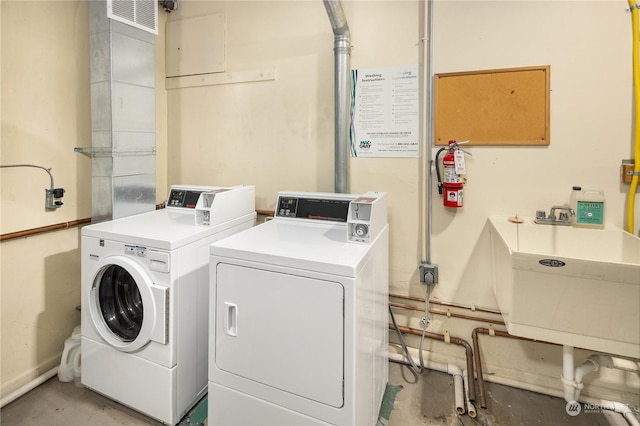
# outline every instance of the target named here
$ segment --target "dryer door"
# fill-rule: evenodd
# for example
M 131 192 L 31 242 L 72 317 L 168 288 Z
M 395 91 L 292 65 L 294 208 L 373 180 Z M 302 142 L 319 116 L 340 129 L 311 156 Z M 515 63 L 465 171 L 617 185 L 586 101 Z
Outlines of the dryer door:
M 89 311 L 92 322 L 101 336 L 108 344 L 117 349 L 126 352 L 131 352 L 141 348 L 151 341 L 155 341 L 164 344 L 168 341 L 168 329 L 167 325 L 169 306 L 168 288 L 156 286 L 144 269 L 137 262 L 122 256 L 115 256 L 103 259 L 93 280 L 89 298 Z
M 281 391 L 335 407 L 342 407 L 344 403 L 343 386 L 344 372 L 344 288 L 340 283 L 295 275 L 220 263 L 217 267 L 215 343 L 214 353 L 216 366 L 222 370 L 243 378 Z

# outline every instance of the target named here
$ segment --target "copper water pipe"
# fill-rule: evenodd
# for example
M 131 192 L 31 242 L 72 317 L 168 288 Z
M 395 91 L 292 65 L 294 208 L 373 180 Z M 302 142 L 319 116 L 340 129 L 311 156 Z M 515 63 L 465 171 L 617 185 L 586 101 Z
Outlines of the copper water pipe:
M 0 242 L 20 238 L 32 236 L 48 232 L 80 226 L 91 223 L 92 218 L 84 218 L 71 221 L 24 230 L 3 234 L 0 235 Z M 266 210 L 256 210 L 257 215 L 272 216 L 274 215 L 274 211 Z M 156 206 L 156 209 L 165 208 L 162 204 Z
M 86 224 L 91 223 L 91 218 L 84 218 L 62 223 L 54 224 L 41 227 L 24 230 L 0 235 L 0 241 L 6 241 L 14 239 L 37 235 L 48 232 L 57 230 L 66 229 L 79 226 Z
M 500 315 L 501 313 L 499 311 L 481 308 L 473 308 L 468 306 L 462 305 L 430 299 L 429 303 L 434 304 L 470 310 L 475 311 L 488 313 Z M 425 299 L 424 298 L 394 294 L 389 294 L 389 298 L 395 298 L 407 300 L 416 301 L 424 303 Z
M 448 337 L 448 342 L 464 347 L 469 381 L 469 400 L 475 403 L 475 385 L 472 384 L 475 377 L 474 373 L 473 356 L 473 351 L 471 345 L 463 339 L 454 337 Z M 398 330 L 403 333 L 416 335 L 422 337 L 423 331 L 408 327 L 398 326 Z M 428 332 L 424 332 L 424 337 L 445 342 L 447 340 L 444 335 Z M 389 329 L 394 330 L 393 324 L 389 324 Z
M 481 318 L 449 312 L 438 310 L 429 309 L 429 313 L 450 317 L 472 320 L 480 322 L 484 322 L 492 324 L 501 325 L 505 325 L 504 321 Z M 400 304 L 389 302 L 389 306 L 401 309 L 410 310 L 421 312 L 425 311 L 424 307 L 420 307 Z
M 71 221 L 34 228 L 0 235 L 0 242 L 19 238 L 32 236 L 48 232 L 70 228 L 92 223 L 92 218 L 84 218 Z M 157 210 L 165 208 L 165 203 L 162 203 L 155 206 Z
M 526 338 L 512 335 L 507 332 L 495 330 L 491 330 L 484 328 L 476 328 L 472 331 L 473 351 L 473 355 L 475 364 L 477 371 L 477 377 L 478 383 L 480 404 L 481 408 L 487 408 L 484 383 L 479 346 L 478 334 L 494 335 L 513 339 L 557 345 L 554 343 Z

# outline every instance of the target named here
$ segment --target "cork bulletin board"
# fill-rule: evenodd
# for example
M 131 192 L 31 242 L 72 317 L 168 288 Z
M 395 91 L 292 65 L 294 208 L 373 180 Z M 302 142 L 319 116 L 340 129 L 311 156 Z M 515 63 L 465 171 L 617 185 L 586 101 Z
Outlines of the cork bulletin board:
M 469 145 L 529 145 L 538 146 L 549 145 L 549 124 L 550 66 L 538 66 L 534 67 L 499 69 L 478 71 L 436 74 L 434 78 L 434 145 L 447 145 L 449 140 L 465 141 L 470 140 Z

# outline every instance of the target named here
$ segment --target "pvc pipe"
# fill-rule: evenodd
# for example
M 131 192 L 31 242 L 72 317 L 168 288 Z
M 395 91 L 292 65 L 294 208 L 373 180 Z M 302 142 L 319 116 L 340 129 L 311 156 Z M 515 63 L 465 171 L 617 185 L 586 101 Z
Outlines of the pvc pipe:
M 573 401 L 577 401 L 579 399 L 581 390 L 583 389 L 582 381 L 584 376 L 599 369 L 598 363 L 592 360 L 588 359 L 576 368 L 574 377 L 575 379 L 575 385 L 574 395 L 572 399 Z
M 589 358 L 580 365 L 576 367 L 574 376 L 576 383 L 581 383 L 583 379 L 586 375 L 599 369 L 600 365 L 599 363 Z
M 573 381 L 574 379 L 574 369 L 573 350 L 573 346 L 563 345 L 563 376 L 566 380 Z
M 464 399 L 464 386 L 462 376 L 462 372 L 459 367 L 452 364 L 446 364 L 428 360 L 427 359 L 424 363 L 425 368 L 449 374 L 454 378 L 454 402 L 456 411 L 458 414 L 462 414 L 466 413 Z M 407 358 L 402 354 L 392 352 L 388 352 L 388 357 L 390 360 L 399 362 L 409 364 Z
M 621 414 L 629 424 L 631 426 L 640 426 L 640 423 L 636 417 L 633 412 L 626 404 L 620 402 L 604 400 L 593 398 L 588 397 L 581 400 L 583 403 L 596 406 L 601 409 L 603 409 L 617 413 Z
M 457 367 L 447 363 L 447 373 L 453 376 L 454 382 L 454 399 L 456 411 L 459 415 L 463 415 L 466 411 L 465 407 L 464 390 L 464 386 L 463 381 L 462 374 L 461 370 Z
M 455 337 L 447 337 L 436 333 L 424 332 L 424 336 L 428 338 L 454 344 L 459 345 L 465 348 L 465 355 L 467 366 L 467 371 L 469 372 L 469 376 L 475 378 L 474 361 L 473 356 L 474 358 L 472 347 L 463 339 Z M 421 336 L 423 331 L 414 329 L 409 327 L 397 326 L 397 330 L 401 332 Z M 469 398 L 471 401 L 475 401 L 475 387 L 472 385 L 469 389 Z M 390 323 L 389 328 L 394 330 L 394 326 Z
M 574 378 L 574 396 L 572 400 L 577 401 L 579 397 L 581 389 L 583 389 L 583 378 L 588 374 L 597 371 L 601 367 L 620 370 L 628 372 L 634 372 L 636 373 L 640 371 L 640 364 L 636 361 L 624 359 L 602 354 L 595 354 L 590 356 L 580 365 L 575 369 Z
M 628 411 L 623 413 L 623 415 L 627 421 L 631 426 L 640 426 L 640 422 L 631 410 Z
M 585 375 L 591 372 L 598 370 L 600 360 L 603 365 L 630 371 L 637 371 L 638 364 L 634 362 L 604 355 L 593 355 L 574 370 L 573 347 L 564 344 L 563 349 L 563 372 L 562 381 L 564 389 L 564 397 L 567 402 L 576 401 L 580 400 L 580 393 L 583 387 L 582 380 Z M 629 424 L 633 426 L 640 426 L 639 422 L 627 405 L 619 402 L 595 399 L 593 398 L 583 398 L 582 401 L 588 404 L 595 405 L 600 409 L 604 409 L 616 412 L 622 414 Z
M 0 408 L 1 408 L 17 399 L 27 393 L 56 375 L 58 370 L 58 366 L 56 366 L 25 385 L 16 390 L 3 398 L 0 402 Z
M 631 426 L 640 426 L 637 419 L 631 410 L 624 403 L 601 400 L 589 397 L 580 397 L 579 392 L 575 393 L 576 375 L 584 376 L 589 368 L 584 363 L 573 372 L 568 367 L 573 365 L 573 346 L 563 346 L 563 375 L 561 379 L 565 385 L 565 374 L 571 378 L 571 385 L 566 387 L 561 391 L 529 383 L 493 375 L 487 381 L 556 397 L 564 397 L 567 401 L 567 387 L 571 389 L 571 396 L 574 400 L 589 404 L 597 404 L 604 408 L 622 414 Z M 609 364 L 615 368 L 627 371 L 638 371 L 640 367 L 640 362 L 599 354 L 590 356 L 589 364 L 593 365 L 602 360 L 602 365 Z M 482 406 L 484 398 L 484 380 L 482 373 L 478 338 L 478 333 L 488 334 L 488 329 L 476 328 L 472 332 L 474 347 L 474 359 L 477 365 L 478 377 L 480 392 L 481 406 L 486 409 L 486 402 Z M 532 341 L 531 339 L 523 338 L 503 332 L 495 331 L 495 335 L 512 339 Z M 538 342 L 556 345 L 555 343 L 540 341 Z M 582 382 L 578 386 L 582 390 Z
M 468 413 L 470 417 L 475 418 L 477 417 L 477 413 L 475 407 L 471 401 L 469 399 L 469 386 L 468 375 L 467 370 L 463 370 L 463 382 L 465 390 L 465 401 L 467 409 L 467 413 Z
M 564 399 L 568 402 L 575 401 L 575 397 L 576 385 L 574 373 L 574 369 L 573 346 L 563 345 L 563 371 L 561 379 L 563 384 L 564 392 Z
M 589 359 L 597 363 L 602 367 L 621 370 L 629 372 L 640 372 L 640 362 L 632 360 L 614 357 L 615 356 L 600 354 L 594 354 L 589 357 Z

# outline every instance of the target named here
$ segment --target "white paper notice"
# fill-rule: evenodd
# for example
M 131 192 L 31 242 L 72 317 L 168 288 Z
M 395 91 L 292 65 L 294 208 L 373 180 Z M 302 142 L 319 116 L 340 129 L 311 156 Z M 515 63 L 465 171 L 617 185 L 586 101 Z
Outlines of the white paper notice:
M 352 70 L 352 94 L 351 155 L 357 157 L 417 157 L 419 153 L 419 98 L 418 65 L 404 67 L 358 70 Z

